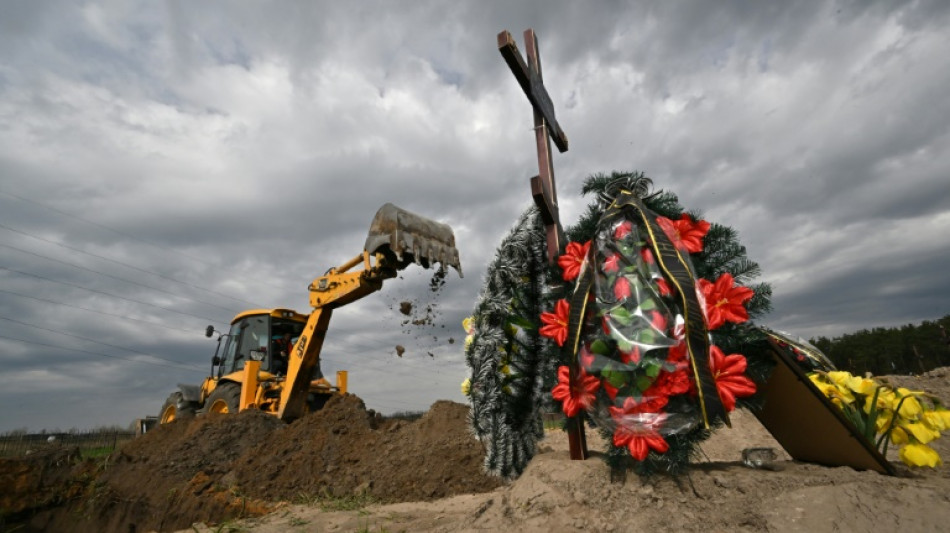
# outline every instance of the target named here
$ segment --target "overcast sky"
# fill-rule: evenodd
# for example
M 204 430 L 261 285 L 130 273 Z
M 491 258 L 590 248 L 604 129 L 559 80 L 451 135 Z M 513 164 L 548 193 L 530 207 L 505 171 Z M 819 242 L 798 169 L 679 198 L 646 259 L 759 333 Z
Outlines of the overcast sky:
M 531 201 L 528 179 L 537 172 L 530 106 L 497 49 L 496 35 L 507 28 L 524 52 L 523 30 L 533 28 L 539 36 L 544 78 L 571 150 L 554 158 L 563 222 L 573 224 L 587 202 L 578 195 L 583 178 L 597 172 L 641 170 L 709 220 L 732 226 L 774 290 L 774 311 L 760 323 L 810 338 L 937 319 L 949 313 L 950 149 L 950 2 L 910 2 L 494 2 L 475 0 L 443 2 L 2 2 L 0 8 L 0 430 L 92 428 L 155 414 L 177 383 L 198 383 L 208 373 L 215 343 L 202 335 L 207 323 L 224 330 L 235 313 L 251 307 L 290 307 L 308 313 L 307 286 L 316 276 L 359 253 L 375 210 L 387 201 L 453 226 L 466 277 L 452 273 L 440 294 L 427 291 L 432 272 L 412 267 L 377 293 L 335 313 L 324 349 L 324 371 L 349 370 L 350 390 L 381 412 L 427 409 L 437 398 L 463 402 L 458 383 L 466 377 L 460 320 L 472 310 L 495 246 Z M 398 303 L 413 301 L 416 319 L 432 306 L 433 326 L 404 325 Z

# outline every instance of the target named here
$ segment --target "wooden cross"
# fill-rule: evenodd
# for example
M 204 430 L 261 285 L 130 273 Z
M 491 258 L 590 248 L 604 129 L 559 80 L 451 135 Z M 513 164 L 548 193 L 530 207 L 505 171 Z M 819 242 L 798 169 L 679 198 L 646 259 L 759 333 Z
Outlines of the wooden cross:
M 524 33 L 528 59 L 527 64 L 522 57 L 511 34 L 506 30 L 498 34 L 498 44 L 500 52 L 534 108 L 534 120 L 539 170 L 539 175 L 531 178 L 532 195 L 539 209 L 547 230 L 548 260 L 554 264 L 565 243 L 564 235 L 559 219 L 559 213 L 550 142 L 553 139 L 560 152 L 568 151 L 568 139 L 557 122 L 552 101 L 543 84 L 536 34 L 529 28 Z
M 528 59 L 526 63 L 507 29 L 499 33 L 497 39 L 500 52 L 531 103 L 534 111 L 534 120 L 539 170 L 539 175 L 530 179 L 532 195 L 546 226 L 548 261 L 555 264 L 566 242 L 560 221 L 550 142 L 553 138 L 555 144 L 562 153 L 568 150 L 568 139 L 557 122 L 552 101 L 543 84 L 537 40 L 534 30 L 528 29 L 524 33 Z M 570 419 L 567 427 L 570 447 L 570 457 L 575 460 L 587 459 L 588 453 L 583 421 L 579 418 Z M 577 364 L 571 364 L 571 380 L 578 374 Z

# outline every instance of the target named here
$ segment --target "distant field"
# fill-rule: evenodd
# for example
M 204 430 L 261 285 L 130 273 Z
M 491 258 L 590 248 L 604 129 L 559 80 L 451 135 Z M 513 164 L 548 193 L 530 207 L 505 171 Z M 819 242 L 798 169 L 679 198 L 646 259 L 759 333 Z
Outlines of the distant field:
M 95 431 L 75 433 L 55 433 L 11 435 L 0 436 L 0 456 L 18 456 L 45 451 L 55 447 L 73 446 L 78 447 L 83 456 L 94 456 L 106 455 L 135 437 L 135 433 L 130 431 L 111 431 Z

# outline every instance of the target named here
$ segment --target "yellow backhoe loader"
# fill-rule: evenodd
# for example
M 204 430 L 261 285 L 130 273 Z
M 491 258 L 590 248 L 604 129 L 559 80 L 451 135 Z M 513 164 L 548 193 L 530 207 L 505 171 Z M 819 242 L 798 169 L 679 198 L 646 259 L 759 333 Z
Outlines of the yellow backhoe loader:
M 290 421 L 322 407 L 330 395 L 346 393 L 346 371 L 337 372 L 336 383 L 331 385 L 321 374 L 319 364 L 320 353 L 333 310 L 381 289 L 384 280 L 394 277 L 413 262 L 425 268 L 454 268 L 462 275 L 458 254 L 452 229 L 448 226 L 411 213 L 387 203 L 375 214 L 362 253 L 316 278 L 309 286 L 311 311 L 309 315 L 286 309 L 257 309 L 241 312 L 232 320 L 229 332 L 220 334 L 210 373 L 200 386 L 182 384 L 168 397 L 159 415 L 159 423 L 166 423 L 200 413 L 229 413 L 253 408 L 274 414 L 283 420 Z M 209 325 L 205 333 L 211 338 L 215 330 Z

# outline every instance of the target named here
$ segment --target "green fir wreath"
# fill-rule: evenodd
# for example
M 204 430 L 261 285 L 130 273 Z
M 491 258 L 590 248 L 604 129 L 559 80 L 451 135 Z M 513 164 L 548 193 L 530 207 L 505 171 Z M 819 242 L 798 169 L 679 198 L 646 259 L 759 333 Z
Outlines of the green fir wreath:
M 500 245 L 485 274 L 484 286 L 472 315 L 464 324 L 467 334 L 464 353 L 471 374 L 462 388 L 470 397 L 471 408 L 469 420 L 472 430 L 485 447 L 485 470 L 505 478 L 518 477 L 535 453 L 536 444 L 543 436 L 541 410 L 545 404 L 550 405 L 549 392 L 556 351 L 551 342 L 539 335 L 537 321 L 544 306 L 543 298 L 549 277 L 546 262 L 545 230 L 538 209 L 533 207 L 525 212 Z

